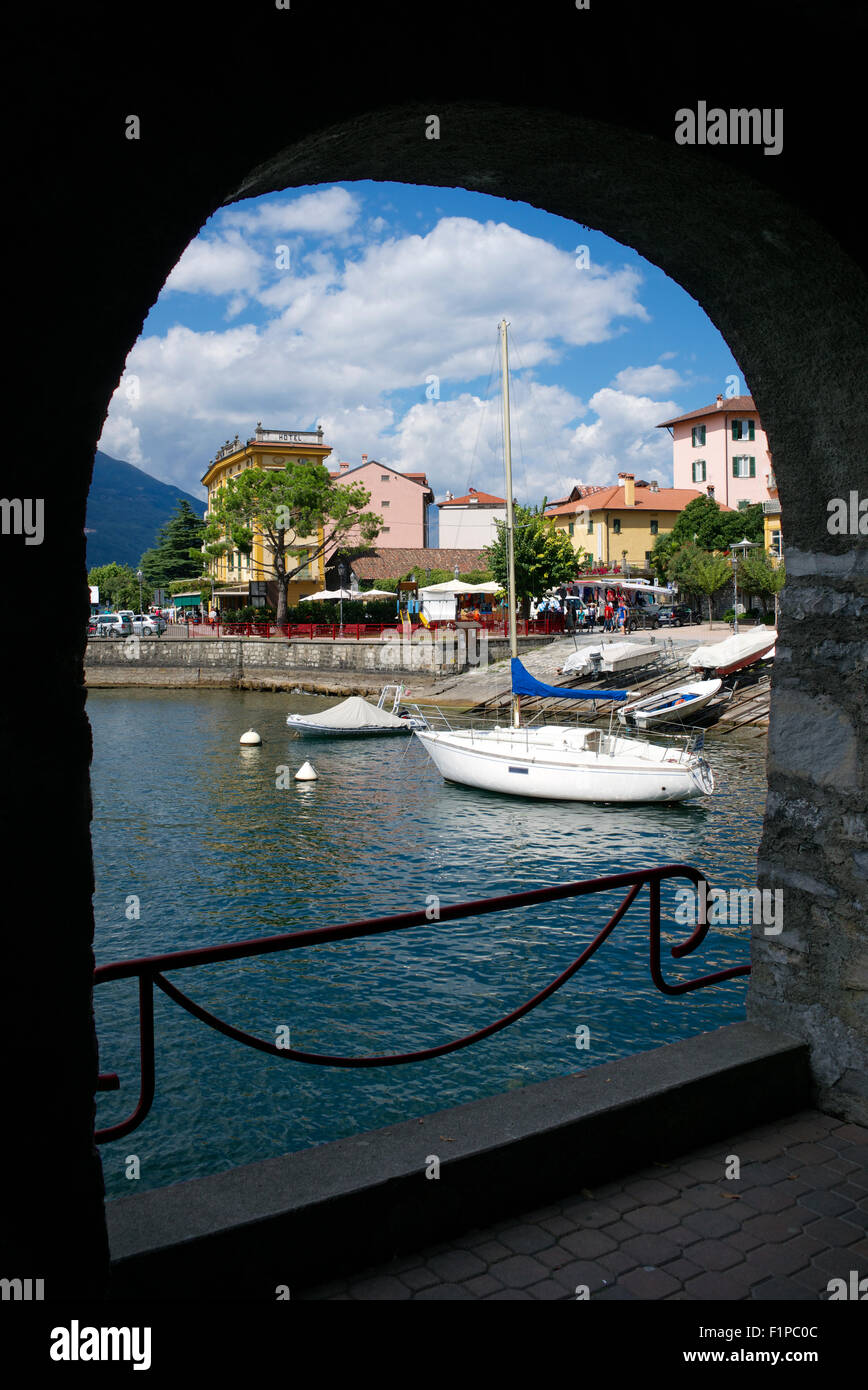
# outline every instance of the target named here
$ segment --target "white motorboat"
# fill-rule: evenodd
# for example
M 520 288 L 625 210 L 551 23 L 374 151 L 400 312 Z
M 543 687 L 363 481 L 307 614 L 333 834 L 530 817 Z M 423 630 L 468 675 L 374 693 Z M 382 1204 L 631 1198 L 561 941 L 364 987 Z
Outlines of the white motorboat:
M 580 648 L 566 660 L 562 668 L 563 675 L 583 675 L 596 673 L 614 674 L 647 664 L 661 655 L 661 649 L 655 644 L 622 641 L 597 644 Z
M 706 645 L 696 649 L 688 661 L 692 671 L 719 676 L 724 676 L 757 662 L 770 654 L 776 645 L 777 633 L 774 628 L 762 627 L 731 636 L 718 643 Z
M 506 320 L 500 322 L 506 486 L 506 531 L 509 581 L 508 589 L 512 690 L 512 726 L 482 729 L 428 727 L 415 733 L 446 780 L 469 786 L 523 797 L 606 803 L 679 802 L 713 792 L 714 774 L 689 741 L 670 739 L 661 744 L 591 727 L 565 725 L 521 727 L 520 710 L 521 695 L 584 699 L 627 700 L 628 691 L 579 690 L 549 686 L 533 678 L 518 659 L 517 648 L 513 494 L 511 468 Z
M 333 707 L 306 715 L 291 713 L 287 716 L 287 725 L 301 737 L 357 737 L 407 734 L 425 726 L 425 720 L 419 716 L 406 713 L 402 715 L 399 711 L 404 692 L 404 686 L 385 686 L 376 706 L 359 696 L 352 696 Z M 392 710 L 385 709 L 390 694 L 392 698 Z
M 646 728 L 653 725 L 681 720 L 692 715 L 705 707 L 719 691 L 723 680 L 717 678 L 706 681 L 684 683 L 627 704 L 618 713 L 618 719 L 622 724 L 639 728 Z

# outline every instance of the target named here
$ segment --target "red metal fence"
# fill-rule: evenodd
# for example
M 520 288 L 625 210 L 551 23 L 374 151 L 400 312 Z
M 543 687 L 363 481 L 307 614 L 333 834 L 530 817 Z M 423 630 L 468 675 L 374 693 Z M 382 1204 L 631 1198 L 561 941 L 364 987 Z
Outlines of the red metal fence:
M 376 640 L 401 638 L 408 634 L 412 636 L 421 630 L 434 631 L 480 628 L 490 636 L 508 636 L 508 628 L 502 620 L 482 618 L 478 621 L 457 622 L 432 622 L 426 630 L 422 624 L 374 623 L 316 623 L 235 622 L 221 619 L 213 624 L 206 622 L 184 624 L 188 636 L 197 638 L 206 637 L 257 637 L 263 639 L 281 638 L 287 640 Z M 518 636 L 553 635 L 564 632 L 564 620 L 562 615 L 552 615 L 547 617 L 517 621 Z
M 708 879 L 691 865 L 678 863 L 440 907 L 438 921 L 449 921 L 624 888 L 628 891 L 603 928 L 565 970 L 528 1001 L 487 1026 L 456 1039 L 414 1052 L 376 1056 L 351 1057 L 310 1053 L 290 1048 L 283 1048 L 218 1019 L 168 981 L 164 972 L 314 946 L 432 924 L 428 909 L 338 925 L 112 963 L 95 969 L 94 986 L 136 977 L 139 988 L 140 1086 L 139 1102 L 126 1120 L 95 1132 L 96 1143 L 110 1142 L 131 1133 L 146 1119 L 155 1095 L 154 985 L 200 1021 L 233 1040 L 284 1060 L 334 1067 L 377 1067 L 424 1061 L 461 1049 L 488 1037 L 518 1020 L 561 988 L 586 963 L 621 921 L 645 885 L 649 889 L 649 967 L 653 982 L 663 994 L 678 995 L 750 973 L 750 966 L 737 966 L 671 985 L 662 972 L 660 883 L 665 879 L 686 878 L 697 886 Z M 707 934 L 709 924 L 704 914 L 708 895 L 697 895 L 697 924 L 688 939 L 669 948 L 672 958 L 684 957 L 697 949 Z M 119 1090 L 119 1078 L 113 1072 L 99 1075 L 98 1091 Z

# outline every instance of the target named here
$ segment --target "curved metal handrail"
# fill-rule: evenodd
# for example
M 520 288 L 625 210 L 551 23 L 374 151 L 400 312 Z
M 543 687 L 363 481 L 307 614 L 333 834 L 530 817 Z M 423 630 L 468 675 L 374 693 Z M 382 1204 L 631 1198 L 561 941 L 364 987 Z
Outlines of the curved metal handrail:
M 153 989 L 154 985 L 198 1020 L 231 1039 L 284 1060 L 335 1067 L 367 1067 L 399 1065 L 431 1059 L 469 1046 L 490 1036 L 518 1020 L 556 992 L 591 958 L 627 913 L 644 885 L 649 887 L 649 963 L 652 980 L 661 992 L 674 996 L 750 973 L 750 966 L 737 966 L 672 985 L 663 978 L 661 960 L 660 884 L 663 879 L 681 877 L 698 885 L 709 880 L 688 864 L 671 864 L 452 905 L 440 905 L 436 921 L 448 921 L 622 888 L 629 890 L 608 921 L 578 957 L 557 977 L 526 1002 L 494 1022 L 456 1039 L 414 1052 L 363 1057 L 349 1057 L 304 1052 L 265 1041 L 216 1017 L 165 979 L 165 971 L 278 952 L 432 924 L 427 909 L 281 935 L 116 962 L 95 969 L 94 986 L 125 978 L 139 979 L 140 1093 L 136 1108 L 126 1120 L 95 1132 L 96 1143 L 110 1142 L 132 1132 L 145 1120 L 153 1102 L 155 1089 Z M 699 896 L 700 917 L 688 939 L 670 948 L 674 959 L 688 955 L 700 945 L 709 931 L 707 917 L 703 915 L 707 894 Z M 113 1072 L 99 1076 L 98 1090 L 119 1089 L 119 1080 Z

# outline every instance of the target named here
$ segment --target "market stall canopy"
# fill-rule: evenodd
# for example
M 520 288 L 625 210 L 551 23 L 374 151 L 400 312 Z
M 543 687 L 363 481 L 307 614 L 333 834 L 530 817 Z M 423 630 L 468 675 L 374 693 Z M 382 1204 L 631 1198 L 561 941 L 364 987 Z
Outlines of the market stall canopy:
M 668 587 L 640 581 L 627 580 L 620 578 L 616 575 L 602 578 L 579 575 L 577 582 L 580 587 L 597 587 L 603 589 L 618 589 L 658 595 L 674 596 L 674 591 Z
M 420 596 L 453 596 L 469 594 L 479 594 L 494 595 L 504 591 L 503 586 L 493 581 L 474 585 L 458 580 L 453 580 L 421 588 Z

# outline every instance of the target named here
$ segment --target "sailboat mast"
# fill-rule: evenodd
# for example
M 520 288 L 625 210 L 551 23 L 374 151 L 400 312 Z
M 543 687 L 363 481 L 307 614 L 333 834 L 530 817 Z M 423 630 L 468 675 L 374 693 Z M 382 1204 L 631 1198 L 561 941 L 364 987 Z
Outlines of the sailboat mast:
M 505 460 L 507 555 L 508 561 L 508 605 L 510 652 L 512 658 L 518 657 L 517 637 L 514 541 L 514 514 L 511 451 L 508 362 L 507 323 L 504 317 L 500 322 L 503 421 Z M 520 697 L 512 695 L 512 722 L 514 727 L 518 727 L 520 722 Z

